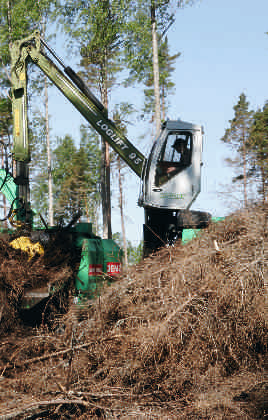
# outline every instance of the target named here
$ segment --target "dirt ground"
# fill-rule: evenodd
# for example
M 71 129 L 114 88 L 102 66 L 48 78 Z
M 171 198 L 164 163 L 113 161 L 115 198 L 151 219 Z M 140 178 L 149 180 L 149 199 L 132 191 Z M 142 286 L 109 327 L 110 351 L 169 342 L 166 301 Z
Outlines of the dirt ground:
M 110 286 L 104 289 L 100 296 L 85 307 L 71 305 L 67 313 L 35 328 L 23 325 L 18 316 L 18 303 L 28 281 L 47 281 L 47 276 L 69 277 L 68 268 L 64 265 L 49 271 L 40 259 L 30 263 L 20 254 L 12 250 L 4 243 L 0 242 L 0 318 L 0 419 L 212 419 L 268 419 L 268 359 L 267 355 L 268 321 L 267 273 L 268 257 L 268 208 L 255 206 L 248 211 L 239 212 L 211 226 L 187 245 L 165 248 L 136 266 L 129 269 Z M 25 269 L 18 271 L 15 264 L 22 264 Z

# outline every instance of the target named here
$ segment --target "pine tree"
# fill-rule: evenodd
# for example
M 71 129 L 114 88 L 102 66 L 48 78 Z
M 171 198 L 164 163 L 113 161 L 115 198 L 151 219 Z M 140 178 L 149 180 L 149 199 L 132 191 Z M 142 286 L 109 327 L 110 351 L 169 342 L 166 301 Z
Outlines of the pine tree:
M 260 109 L 254 114 L 252 126 L 250 132 L 250 155 L 252 167 L 252 171 L 254 175 L 260 183 L 260 191 L 263 204 L 267 199 L 268 175 L 268 100 L 264 105 L 263 110 Z
M 13 41 L 21 39 L 28 36 L 38 25 L 41 25 L 44 13 L 48 15 L 53 8 L 57 4 L 57 0 L 23 0 L 25 1 L 17 0 L 0 0 L 0 54 L 1 58 L 0 65 L 3 69 L 3 66 L 8 66 L 10 62 L 9 50 L 9 46 Z
M 233 179 L 233 181 L 243 180 L 243 186 L 244 206 L 247 207 L 248 203 L 248 196 L 247 187 L 249 172 L 248 174 L 249 166 L 249 151 L 250 149 L 249 138 L 252 121 L 253 112 L 249 110 L 249 103 L 246 99 L 246 95 L 242 93 L 239 98 L 238 103 L 233 107 L 234 111 L 234 118 L 229 121 L 230 127 L 226 130 L 224 135 L 221 140 L 231 146 L 235 153 L 234 158 L 228 160 L 228 162 L 231 166 L 235 166 L 239 169 L 242 168 L 242 173 Z
M 82 125 L 80 129 L 80 147 L 83 147 L 86 152 L 86 168 L 90 177 L 90 188 L 87 192 L 87 200 L 86 205 L 84 209 L 84 214 L 89 222 L 93 223 L 96 232 L 99 234 L 99 211 L 101 203 L 101 193 L 100 189 L 101 177 L 101 152 L 99 148 L 99 141 L 98 134 L 90 127 Z
M 87 218 L 87 221 L 91 221 L 94 216 L 96 205 L 99 199 L 96 187 L 99 181 L 100 156 L 98 147 L 96 144 L 96 136 L 93 134 L 89 143 L 88 138 L 88 132 L 82 125 L 81 130 L 81 139 L 79 147 L 76 147 L 74 139 L 68 135 L 58 139 L 58 145 L 54 152 L 53 177 L 55 204 L 55 213 L 56 219 L 63 219 L 66 223 L 80 210 L 83 216 Z
M 124 176 L 123 172 L 127 167 L 124 161 L 119 156 L 115 156 L 116 170 L 116 177 L 118 181 L 118 187 L 119 193 L 118 204 L 120 213 L 121 223 L 122 240 L 124 255 L 124 263 L 126 267 L 128 264 L 128 251 L 126 234 L 125 223 L 124 200 L 124 187 L 123 189 L 124 181 Z M 122 133 L 127 136 L 127 130 L 126 121 L 133 112 L 133 107 L 127 103 L 122 103 L 115 108 L 113 115 L 113 119 L 118 127 L 120 127 Z
M 132 3 L 130 10 L 130 16 L 126 28 L 126 47 L 125 51 L 127 64 L 130 70 L 131 81 L 135 80 L 145 83 L 151 80 L 150 84 L 153 88 L 154 106 L 154 117 L 156 133 L 159 132 L 161 124 L 161 94 L 162 96 L 162 116 L 164 115 L 163 110 L 163 98 L 165 94 L 163 90 L 164 85 L 160 67 L 164 65 L 164 54 L 160 59 L 160 54 L 161 42 L 168 30 L 175 20 L 175 12 L 177 7 L 182 7 L 193 2 L 186 0 L 137 0 Z M 166 62 L 165 71 L 172 71 Z M 150 96 L 153 91 L 149 91 Z
M 160 92 L 161 114 L 161 121 L 164 121 L 166 119 L 167 105 L 167 99 L 168 95 L 174 92 L 174 84 L 171 79 L 172 72 L 175 70 L 174 65 L 175 60 L 180 56 L 180 53 L 170 55 L 169 50 L 168 39 L 166 36 L 165 39 L 159 42 L 159 86 Z M 144 82 L 145 86 L 144 90 L 145 98 L 144 113 L 152 113 L 154 109 L 154 99 L 153 78 L 152 67 L 150 72 L 148 67 L 148 72 L 145 76 Z
M 80 63 L 83 67 L 83 75 L 90 87 L 97 83 L 100 91 L 101 100 L 108 112 L 108 93 L 113 83 L 115 73 L 121 69 L 118 58 L 121 44 L 121 38 L 122 24 L 126 16 L 125 9 L 126 1 L 120 0 L 93 0 L 85 5 L 85 1 L 77 0 L 70 2 L 66 2 L 64 9 L 64 20 L 63 24 L 67 32 L 77 40 L 83 58 Z M 103 225 L 103 238 L 112 238 L 111 219 L 111 203 L 110 180 L 110 156 L 108 144 L 102 138 L 102 155 L 101 178 Z

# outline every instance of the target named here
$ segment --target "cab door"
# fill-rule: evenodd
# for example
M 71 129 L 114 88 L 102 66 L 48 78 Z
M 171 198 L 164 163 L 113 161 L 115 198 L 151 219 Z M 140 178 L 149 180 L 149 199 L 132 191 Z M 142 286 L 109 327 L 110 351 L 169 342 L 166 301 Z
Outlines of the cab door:
M 202 156 L 203 131 L 201 126 L 188 123 L 180 121 L 167 121 L 163 127 L 160 135 L 153 147 L 147 162 L 144 174 L 142 205 L 145 207 L 153 207 L 171 209 L 187 209 L 196 198 L 200 191 Z
M 157 165 L 155 175 L 155 185 L 160 186 L 164 184 L 191 165 L 192 160 L 193 142 L 193 137 L 192 132 L 188 131 L 170 131 L 167 135 L 160 152 L 159 157 L 157 160 Z

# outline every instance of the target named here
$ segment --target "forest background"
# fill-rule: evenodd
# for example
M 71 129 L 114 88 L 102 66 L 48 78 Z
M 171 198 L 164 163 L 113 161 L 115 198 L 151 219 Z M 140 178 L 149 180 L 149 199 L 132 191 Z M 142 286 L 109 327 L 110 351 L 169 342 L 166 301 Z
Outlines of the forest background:
M 251 120 L 247 127 L 250 131 L 251 124 L 260 125 L 254 120 L 256 111 L 265 111 L 268 55 L 267 21 L 268 5 L 264 0 L 256 0 L 253 6 L 248 0 L 217 2 L 210 0 L 203 0 L 181 8 L 177 8 L 177 2 L 170 2 L 169 16 L 174 15 L 174 22 L 165 23 L 167 29 L 162 39 L 168 43 L 165 53 L 174 58 L 170 72 L 170 86 L 166 101 L 166 115 L 171 119 L 180 119 L 204 125 L 205 139 L 203 161 L 202 191 L 194 206 L 195 209 L 208 211 L 215 216 L 224 216 L 234 209 L 245 204 L 245 177 L 246 181 L 246 202 L 265 197 L 260 186 L 260 170 L 267 167 L 267 142 L 263 145 L 262 156 L 264 164 L 256 165 L 256 156 L 249 151 L 243 156 L 243 146 L 248 147 L 248 135 L 235 142 L 233 120 L 237 120 L 239 104 L 244 103 L 243 110 Z M 99 212 L 100 200 L 98 186 L 98 163 L 93 158 L 98 156 L 99 141 L 95 134 L 80 126 L 86 123 L 73 108 L 54 88 L 38 83 L 32 86 L 33 98 L 32 114 L 36 123 L 33 132 L 34 139 L 45 138 L 45 112 L 49 114 L 49 133 L 55 166 L 53 170 L 55 199 L 60 209 L 65 204 L 56 198 L 62 188 L 61 178 L 66 171 L 62 164 L 68 156 L 76 154 L 76 159 L 69 168 L 72 172 L 82 170 L 84 179 L 90 184 L 91 198 L 87 200 L 92 217 L 98 214 L 98 228 L 101 235 L 101 216 Z M 145 153 L 150 149 L 155 129 L 152 86 L 144 85 L 144 75 L 124 85 L 130 73 L 125 64 L 120 60 L 113 63 L 117 71 L 108 90 L 109 112 L 125 122 L 124 126 L 131 141 Z M 42 7 L 54 3 L 39 0 L 37 9 L 32 9 L 31 23 L 25 18 L 19 27 L 28 35 L 28 30 L 44 25 L 43 29 L 49 42 L 66 63 L 75 69 L 85 71 L 80 53 L 82 49 L 77 26 L 72 26 L 72 21 L 63 12 L 57 18 L 67 25 L 64 32 L 63 26 L 50 21 L 50 15 L 40 17 Z M 138 208 L 137 203 L 140 181 L 125 168 L 123 184 L 124 210 L 127 237 L 134 246 L 138 246 L 142 237 L 143 209 Z M 1 91 L 2 99 L 7 95 L 6 52 L 5 47 L 7 25 L 3 27 L 8 10 L 6 6 L 10 2 L 10 13 L 17 9 L 17 19 L 22 18 L 30 2 L 10 1 L 2 0 L 0 37 L 2 62 L 1 71 L 2 78 Z M 117 165 L 113 162 L 112 197 L 112 232 L 122 232 L 118 200 Z M 40 188 L 42 179 L 36 177 L 33 198 L 40 203 L 40 192 L 47 196 L 48 190 Z M 47 150 L 38 147 L 34 152 L 37 159 Z M 255 144 L 260 144 L 258 128 L 254 138 Z M 34 93 L 38 88 L 39 108 Z M 73 1 L 68 4 L 74 6 L 83 3 Z M 92 81 L 92 90 L 99 91 Z M 48 108 L 44 108 L 46 95 Z M 47 205 L 43 209 L 45 213 L 49 210 Z M 152 48 L 148 40 L 148 52 Z M 71 43 L 68 31 L 72 38 Z

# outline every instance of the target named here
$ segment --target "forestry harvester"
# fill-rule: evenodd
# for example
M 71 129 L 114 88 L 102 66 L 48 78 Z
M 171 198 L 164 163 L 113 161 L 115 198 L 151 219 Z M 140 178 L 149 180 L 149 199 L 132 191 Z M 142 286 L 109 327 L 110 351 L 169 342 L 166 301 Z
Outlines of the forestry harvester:
M 182 237 L 184 229 L 203 228 L 208 225 L 210 217 L 208 213 L 188 210 L 200 192 L 202 156 L 203 130 L 201 126 L 179 120 L 168 120 L 162 124 L 161 132 L 155 140 L 147 158 L 127 139 L 116 124 L 107 117 L 107 111 L 103 105 L 94 95 L 76 73 L 60 59 L 41 37 L 40 32 L 36 31 L 27 38 L 14 42 L 11 48 L 12 75 L 13 149 L 13 157 L 16 166 L 14 175 L 6 169 L 1 169 L 2 191 L 10 201 L 13 220 L 21 231 L 21 236 L 26 235 L 32 243 L 37 242 L 44 248 L 49 236 L 55 234 L 55 228 L 47 228 L 38 230 L 33 227 L 33 212 L 30 201 L 29 174 L 30 151 L 28 136 L 27 101 L 27 68 L 29 63 L 36 65 L 51 81 L 137 175 L 142 180 L 138 204 L 144 208 L 145 214 L 144 227 L 144 254 L 147 255 L 165 244 L 172 244 Z M 77 223 L 79 216 L 64 228 L 70 244 L 81 256 L 80 264 L 77 273 L 76 290 L 87 294 L 92 287 L 92 280 L 103 273 L 111 275 L 120 271 L 121 254 L 115 243 L 102 240 L 94 235 L 88 223 Z

